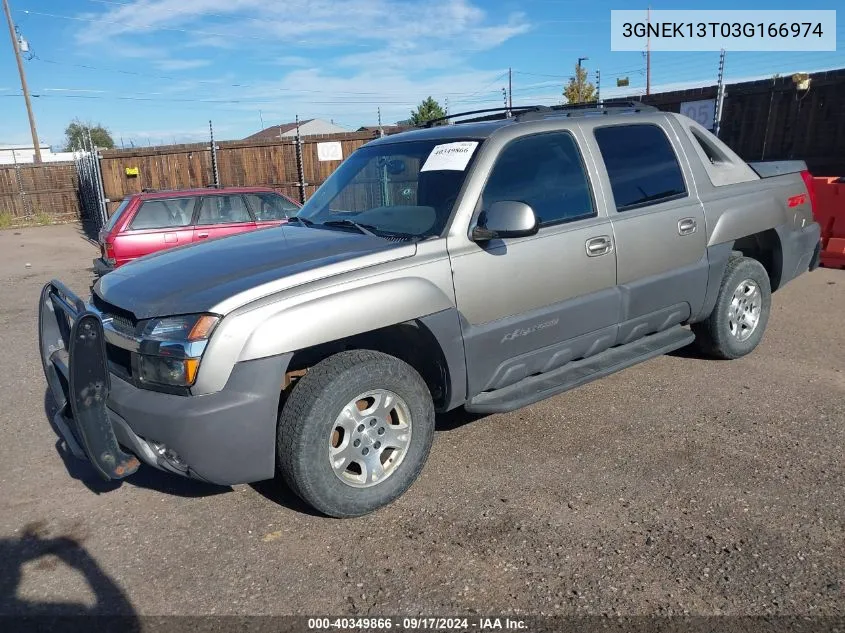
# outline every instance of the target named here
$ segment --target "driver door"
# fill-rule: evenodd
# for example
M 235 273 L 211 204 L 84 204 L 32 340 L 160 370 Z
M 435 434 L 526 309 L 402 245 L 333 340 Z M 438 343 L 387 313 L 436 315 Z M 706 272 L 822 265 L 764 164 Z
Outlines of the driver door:
M 597 203 L 574 135 L 567 130 L 520 137 L 502 148 L 484 187 L 477 211 L 485 211 L 494 201 L 520 201 L 532 206 L 540 226 L 537 235 L 475 243 L 464 237 L 450 238 L 449 248 L 457 306 L 462 318 L 466 355 L 469 397 L 516 383 L 523 378 L 561 366 L 569 361 L 597 353 L 613 345 L 620 316 L 621 301 L 616 286 L 616 255 L 610 222 Z

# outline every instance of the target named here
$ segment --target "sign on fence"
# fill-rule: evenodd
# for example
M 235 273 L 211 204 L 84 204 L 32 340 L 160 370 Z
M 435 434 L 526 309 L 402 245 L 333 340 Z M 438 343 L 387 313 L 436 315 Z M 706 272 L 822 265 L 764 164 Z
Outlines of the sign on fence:
M 317 144 L 318 161 L 340 161 L 343 159 L 342 150 L 342 144 L 339 142 L 322 142 Z
M 692 119 L 707 129 L 712 131 L 715 117 L 715 99 L 702 100 L 680 103 L 680 113 Z

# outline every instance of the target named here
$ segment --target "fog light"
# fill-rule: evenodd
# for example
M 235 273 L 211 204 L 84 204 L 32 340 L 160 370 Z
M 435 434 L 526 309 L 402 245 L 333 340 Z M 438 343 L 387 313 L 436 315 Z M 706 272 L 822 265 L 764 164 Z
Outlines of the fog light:
M 148 442 L 158 457 L 165 461 L 174 468 L 182 472 L 187 472 L 188 468 L 188 464 L 172 449 L 161 443 L 153 441 Z

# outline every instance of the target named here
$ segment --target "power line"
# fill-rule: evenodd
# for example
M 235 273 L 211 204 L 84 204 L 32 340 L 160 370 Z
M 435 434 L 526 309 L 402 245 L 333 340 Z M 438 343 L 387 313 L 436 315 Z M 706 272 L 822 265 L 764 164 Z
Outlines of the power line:
M 45 12 L 26 10 L 18 10 L 26 15 L 100 24 L 106 24 L 127 27 L 133 29 L 154 30 L 166 31 L 187 34 L 193 34 L 231 39 L 233 35 L 231 31 L 227 33 L 177 27 L 171 27 L 160 25 L 145 25 L 105 19 L 63 15 Z M 256 35 L 251 35 L 241 32 L 236 35 L 241 38 L 260 41 L 271 41 L 280 44 L 280 37 L 273 35 L 262 36 Z M 313 40 L 301 39 L 287 42 L 298 45 L 309 44 L 322 46 L 326 43 L 321 40 Z M 489 50 L 490 47 L 481 47 L 452 49 L 459 52 L 479 52 Z M 350 45 L 365 48 L 376 48 L 375 44 L 354 43 Z M 548 37 L 560 38 L 560 34 Z M 261 20 L 266 24 L 268 20 Z M 566 36 L 573 37 L 579 34 Z M 536 35 L 532 37 L 545 37 Z
M 32 59 L 43 63 L 80 68 L 100 72 L 107 72 L 172 81 L 183 81 L 187 83 L 194 83 L 220 87 L 227 87 L 263 89 L 268 87 L 254 84 L 244 84 L 238 83 L 228 84 L 213 80 L 204 80 L 153 74 L 114 68 L 103 67 L 85 64 L 80 64 L 47 59 L 35 55 Z M 387 94 L 403 95 L 406 91 L 396 92 L 347 91 L 339 90 L 314 90 L 279 87 L 274 89 L 282 92 L 291 93 L 347 95 L 362 96 L 379 96 Z M 451 96 L 459 96 L 463 95 L 472 96 L 483 91 L 483 89 L 471 93 L 463 92 L 449 92 L 444 94 Z M 499 75 L 492 83 L 499 81 L 503 75 Z
M 136 29 L 157 30 L 190 34 L 195 34 L 225 38 L 230 38 L 232 33 L 226 34 L 217 32 L 175 27 L 169 27 L 161 25 L 151 25 L 135 24 L 98 18 L 88 18 L 77 16 L 70 16 L 36 11 L 24 10 L 20 10 L 23 14 L 31 15 L 76 21 L 129 27 Z M 272 40 L 278 43 L 279 37 L 265 36 L 249 35 L 241 33 L 239 37 L 256 40 Z

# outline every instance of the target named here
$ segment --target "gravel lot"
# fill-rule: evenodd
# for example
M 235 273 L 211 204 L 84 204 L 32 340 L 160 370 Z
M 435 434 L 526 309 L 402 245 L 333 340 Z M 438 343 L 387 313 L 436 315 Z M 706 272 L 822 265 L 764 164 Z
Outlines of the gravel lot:
M 520 411 L 474 419 L 463 411 L 440 417 L 433 452 L 420 480 L 398 503 L 365 518 L 339 521 L 313 515 L 277 483 L 219 488 L 170 477 L 145 467 L 121 485 L 103 484 L 84 463 L 62 456 L 44 410 L 51 410 L 37 353 L 37 297 L 43 282 L 58 276 L 81 294 L 87 292 L 95 249 L 73 225 L 0 232 L 0 473 L 0 613 L 271 614 L 675 614 L 844 616 L 845 605 L 845 271 L 822 269 L 798 279 L 775 295 L 773 312 L 763 344 L 749 357 L 731 363 L 703 360 L 682 352 L 644 364 Z

